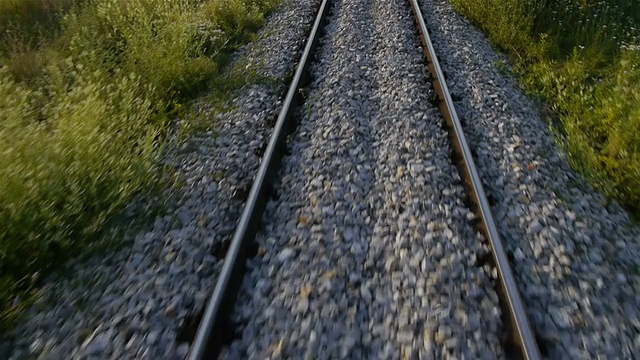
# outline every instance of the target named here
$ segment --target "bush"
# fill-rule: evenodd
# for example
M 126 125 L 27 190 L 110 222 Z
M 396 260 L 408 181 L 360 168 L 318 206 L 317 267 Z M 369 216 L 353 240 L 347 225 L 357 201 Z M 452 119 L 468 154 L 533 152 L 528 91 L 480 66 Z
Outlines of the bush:
M 156 160 L 158 153 L 152 141 L 158 129 L 144 125 L 153 113 L 152 103 L 141 95 L 143 88 L 138 77 L 124 77 L 113 83 L 105 81 L 106 77 L 101 74 L 81 71 L 73 75 L 76 82 L 72 89 L 66 86 L 59 69 L 50 69 L 47 102 L 40 108 L 44 92 L 30 91 L 10 80 L 6 73 L 0 75 L 0 93 L 9 94 L 0 100 L 0 143 L 4 144 L 0 157 L 0 214 L 3 225 L 0 231 L 0 268 L 2 276 L 24 281 L 19 287 L 31 287 L 35 278 L 28 276 L 48 268 L 55 262 L 81 250 L 83 241 L 95 234 L 109 217 L 136 194 L 153 184 L 157 171 Z M 13 299 L 3 297 L 13 295 L 2 293 L 4 303 Z
M 596 187 L 637 213 L 640 209 L 640 54 L 637 47 L 640 18 L 640 3 L 633 1 L 611 0 L 592 2 L 568 0 L 560 1 L 538 0 L 450 0 L 457 9 L 486 32 L 491 40 L 510 54 L 526 88 L 550 103 L 561 121 L 562 127 L 560 143 L 568 152 L 571 165 Z
M 99 235 L 109 220 L 129 203 L 134 196 L 143 196 L 156 188 L 161 175 L 159 158 L 164 144 L 165 128 L 184 100 L 213 83 L 222 65 L 221 54 L 229 53 L 248 40 L 264 21 L 264 14 L 275 7 L 274 1 L 242 0 L 221 1 L 175 0 L 87 0 L 74 2 L 61 0 L 26 1 L 0 0 L 0 28 L 11 42 L 0 56 L 0 184 L 0 278 L 0 330 L 9 328 L 21 309 L 28 305 L 36 292 L 38 274 L 52 269 L 86 249 Z M 35 29 L 57 29 L 46 37 Z
M 589 86 L 581 85 L 577 92 L 569 94 L 560 107 L 566 114 L 564 124 L 567 131 L 568 150 L 572 152 L 573 165 L 584 173 L 595 185 L 603 190 L 609 195 L 636 210 L 640 209 L 640 57 L 637 52 L 623 52 L 601 82 Z M 583 80 L 582 85 L 588 80 Z
M 63 15 L 73 4 L 74 0 L 0 0 L 0 53 L 4 53 L 10 50 L 7 46 L 14 42 L 11 40 L 19 39 L 33 47 L 40 38 L 49 36 L 56 33 L 58 26 L 58 22 Z
M 197 2 L 190 0 L 163 1 L 157 0 L 102 0 L 80 12 L 72 14 L 63 21 L 70 43 L 68 47 L 71 56 L 78 57 L 89 52 L 94 52 L 95 56 L 87 61 L 99 68 L 110 72 L 120 68 L 124 73 L 133 72 L 140 76 L 143 82 L 153 85 L 160 98 L 167 98 L 189 95 L 201 90 L 206 80 L 216 73 L 217 67 L 214 59 L 204 54 L 204 37 L 199 33 L 198 24 L 204 22 L 200 12 L 193 9 L 198 7 Z

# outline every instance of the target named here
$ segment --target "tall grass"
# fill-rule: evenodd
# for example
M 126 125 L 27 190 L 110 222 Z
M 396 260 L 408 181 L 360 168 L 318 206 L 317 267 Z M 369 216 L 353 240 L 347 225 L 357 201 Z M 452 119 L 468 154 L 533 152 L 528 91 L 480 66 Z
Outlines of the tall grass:
M 640 1 L 606 0 L 597 1 L 577 0 L 450 0 L 454 6 L 486 32 L 492 41 L 511 55 L 521 80 L 528 90 L 544 99 L 552 106 L 562 125 L 560 142 L 568 152 L 571 165 L 582 174 L 595 186 L 630 209 L 637 215 L 640 210 L 640 50 L 638 39 L 640 20 Z
M 23 42 L 33 45 L 42 38 L 47 38 L 58 29 L 58 25 L 65 12 L 74 5 L 74 0 L 0 0 L 0 37 L 3 41 L 0 44 L 0 50 L 3 52 L 7 51 L 8 40 L 14 39 L 18 39 Z
M 0 0 L 0 39 L 6 45 L 0 51 L 0 219 L 0 331 L 8 329 L 32 297 L 38 276 L 78 254 L 100 234 L 106 223 L 136 196 L 145 195 L 157 187 L 162 170 L 158 165 L 166 126 L 187 98 L 196 95 L 218 76 L 230 52 L 253 37 L 253 33 L 264 23 L 264 15 L 276 5 L 275 0 L 67 0 Z

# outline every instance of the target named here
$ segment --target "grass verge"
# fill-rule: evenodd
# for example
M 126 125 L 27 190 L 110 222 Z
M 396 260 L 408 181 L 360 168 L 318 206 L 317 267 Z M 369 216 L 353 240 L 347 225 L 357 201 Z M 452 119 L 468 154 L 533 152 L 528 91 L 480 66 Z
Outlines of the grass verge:
M 617 0 L 590 1 L 582 0 L 450 0 L 455 8 L 483 30 L 494 44 L 509 54 L 516 70 L 516 75 L 527 90 L 549 103 L 563 128 L 557 132 L 559 142 L 569 155 L 570 164 L 594 186 L 629 209 L 636 215 L 640 212 L 640 45 L 638 41 L 640 18 L 640 2 Z
M 158 187 L 162 174 L 159 158 L 166 141 L 167 126 L 180 112 L 185 101 L 216 82 L 231 53 L 251 38 L 264 22 L 264 16 L 278 4 L 275 0 L 0 0 L 0 154 L 0 289 L 0 332 L 9 329 L 37 292 L 37 283 L 40 276 L 82 252 L 97 238 L 111 219 L 123 210 L 134 197 L 147 195 Z

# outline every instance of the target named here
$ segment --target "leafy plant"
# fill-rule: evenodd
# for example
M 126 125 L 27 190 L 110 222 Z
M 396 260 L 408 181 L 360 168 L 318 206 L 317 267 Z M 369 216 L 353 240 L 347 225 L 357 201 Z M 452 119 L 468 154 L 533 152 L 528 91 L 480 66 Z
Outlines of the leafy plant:
M 252 38 L 253 34 L 264 22 L 264 16 L 277 5 L 274 0 L 81 0 L 46 0 L 38 1 L 0 0 L 0 37 L 5 45 L 0 50 L 0 207 L 0 308 L 0 331 L 7 329 L 37 293 L 38 274 L 54 269 L 95 242 L 112 218 L 121 212 L 134 197 L 146 195 L 158 187 L 161 177 L 160 155 L 166 144 L 166 128 L 185 101 L 211 85 L 219 84 L 226 56 Z
M 568 152 L 571 165 L 588 179 L 590 183 L 637 213 L 640 209 L 640 62 L 638 35 L 640 19 L 640 3 L 636 1 L 608 0 L 600 1 L 496 0 L 450 0 L 456 8 L 486 32 L 493 42 L 508 52 L 520 75 L 520 79 L 527 89 L 548 102 L 560 119 L 563 129 L 554 133 L 561 134 L 560 143 Z

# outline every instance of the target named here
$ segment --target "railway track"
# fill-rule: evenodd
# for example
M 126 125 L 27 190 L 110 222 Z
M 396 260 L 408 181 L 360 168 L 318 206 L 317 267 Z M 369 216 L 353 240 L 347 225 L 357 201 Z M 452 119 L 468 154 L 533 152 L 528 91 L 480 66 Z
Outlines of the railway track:
M 383 2 L 371 0 L 354 3 L 324 0 L 292 81 L 211 298 L 190 351 L 190 360 L 225 357 L 333 357 L 386 358 L 451 355 L 472 358 L 498 357 L 536 359 L 541 357 L 476 169 L 416 0 Z M 419 54 L 417 30 L 424 54 Z

